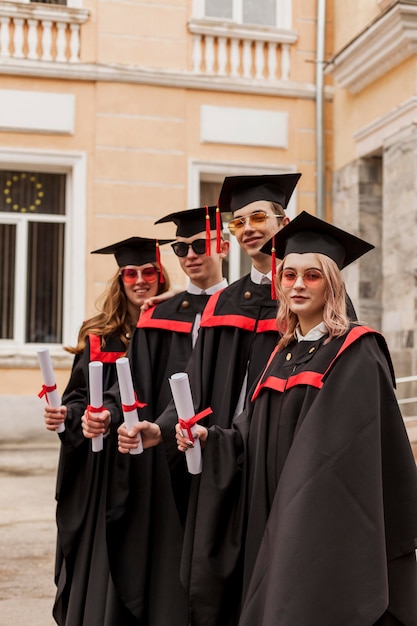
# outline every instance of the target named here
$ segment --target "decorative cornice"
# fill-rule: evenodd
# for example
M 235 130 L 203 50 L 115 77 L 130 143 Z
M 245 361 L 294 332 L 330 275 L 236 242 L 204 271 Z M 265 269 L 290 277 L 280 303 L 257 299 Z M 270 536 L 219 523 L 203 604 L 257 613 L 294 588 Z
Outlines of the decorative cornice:
M 395 4 L 398 0 L 377 0 L 377 4 L 380 6 L 381 10 L 385 10 Z
M 145 69 L 136 67 L 79 63 L 75 64 L 59 64 L 52 62 L 38 61 L 26 59 L 2 59 L 0 63 L 0 75 L 26 76 L 32 78 L 50 78 L 64 80 L 99 82 L 115 82 L 154 85 L 199 90 L 270 95 L 289 98 L 314 99 L 316 95 L 315 85 L 311 83 L 291 81 L 276 81 L 268 84 L 263 81 L 249 80 L 243 78 L 233 79 L 226 77 L 200 76 L 192 73 Z M 334 91 L 329 87 L 326 91 L 326 98 L 331 99 Z
M 378 118 L 360 129 L 353 135 L 356 145 L 356 156 L 361 157 L 372 153 L 380 149 L 390 136 L 397 135 L 400 130 L 413 124 L 417 125 L 417 96 L 413 96 L 391 110 L 385 115 Z
M 80 8 L 75 8 L 67 6 L 33 3 L 23 3 L 4 1 L 0 1 L 0 17 L 27 19 L 48 20 L 72 23 L 84 24 L 89 18 L 91 13 L 88 9 Z
M 298 32 L 288 29 L 247 25 L 215 20 L 213 19 L 205 18 L 203 19 L 193 19 L 188 22 L 188 30 L 193 34 L 209 35 L 215 37 L 226 37 L 232 39 L 248 39 L 262 41 L 293 44 L 298 40 Z
M 371 25 L 334 57 L 328 65 L 325 71 L 333 76 L 340 86 L 347 89 L 352 93 L 357 93 L 417 52 L 417 3 L 403 1 L 398 2 Z

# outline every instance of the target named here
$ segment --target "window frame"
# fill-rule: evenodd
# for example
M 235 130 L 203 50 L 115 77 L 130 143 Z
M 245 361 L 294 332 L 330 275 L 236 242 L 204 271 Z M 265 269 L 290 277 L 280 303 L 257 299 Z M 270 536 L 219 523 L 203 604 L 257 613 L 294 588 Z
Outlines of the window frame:
M 216 20 L 220 19 L 225 22 L 230 22 L 244 26 L 248 26 L 242 22 L 243 11 L 242 6 L 244 0 L 233 0 L 233 15 L 232 19 L 222 18 L 206 17 L 205 12 L 205 8 L 206 0 L 193 0 L 192 11 L 194 19 L 199 19 Z M 276 6 L 275 17 L 276 15 L 276 23 L 269 26 L 270 28 L 291 29 L 292 27 L 292 0 L 275 0 Z M 259 26 L 263 28 L 269 28 L 266 26 Z
M 279 167 L 275 167 L 270 164 L 264 165 L 245 163 L 237 165 L 235 163 L 203 161 L 190 159 L 188 166 L 189 174 L 188 178 L 189 182 L 188 191 L 188 206 L 200 206 L 200 181 L 214 182 L 222 182 L 226 176 L 260 175 L 293 173 L 298 171 L 296 167 L 291 165 Z M 235 237 L 231 236 L 229 239 L 230 243 L 229 256 L 229 284 L 233 282 L 241 277 L 240 268 L 242 251 Z M 297 189 L 295 189 L 287 208 L 286 213 L 292 220 L 297 214 Z M 225 230 L 228 224 L 224 224 Z
M 63 287 L 63 343 L 25 343 L 26 303 L 26 280 L 23 280 L 23 286 L 15 293 L 14 330 L 14 339 L 0 339 L 0 364 L 4 356 L 10 364 L 10 357 L 18 358 L 20 364 L 35 354 L 39 347 L 48 347 L 52 353 L 61 353 L 62 345 L 75 344 L 80 324 L 84 316 L 85 304 L 86 195 L 87 165 L 86 154 L 81 152 L 66 152 L 2 148 L 0 152 L 0 169 L 5 170 L 24 170 L 28 171 L 66 174 L 65 215 L 37 215 L 0 213 L 0 222 L 7 224 L 17 224 L 17 243 L 15 276 L 17 286 L 26 274 L 27 249 L 23 249 L 19 242 L 25 241 L 25 232 L 30 221 L 57 222 L 65 222 L 64 282 Z
M 60 6 L 65 6 L 68 8 L 82 8 L 83 4 L 83 0 L 66 0 L 66 4 L 64 5 L 57 5 Z M 28 4 L 36 2 L 53 6 L 56 5 L 54 2 L 42 2 L 42 0 L 19 0 L 20 3 L 24 4 Z

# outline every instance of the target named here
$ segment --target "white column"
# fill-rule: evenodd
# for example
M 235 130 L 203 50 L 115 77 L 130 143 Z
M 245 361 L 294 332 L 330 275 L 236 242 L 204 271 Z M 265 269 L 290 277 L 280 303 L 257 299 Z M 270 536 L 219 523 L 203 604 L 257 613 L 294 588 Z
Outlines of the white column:
M 214 36 L 206 36 L 205 41 L 205 62 L 206 74 L 214 74 L 214 63 L 215 59 L 214 42 Z
M 52 61 L 52 21 L 48 20 L 41 20 L 42 28 L 42 54 L 41 59 L 44 61 Z
M 268 66 L 268 80 L 277 80 L 277 42 L 268 42 L 268 61 L 267 59 Z
M 10 51 L 9 47 L 10 43 L 10 17 L 0 17 L 0 57 L 10 57 Z
M 34 19 L 28 19 L 28 33 L 27 37 L 28 49 L 27 59 L 38 59 L 38 35 L 37 31 L 38 25 L 38 20 Z
M 218 37 L 218 76 L 226 76 L 227 58 L 227 37 Z
M 234 38 L 231 41 L 231 48 L 230 52 L 231 56 L 230 58 L 231 70 L 231 77 L 239 77 L 239 67 L 240 63 L 239 52 L 239 40 Z
M 264 71 L 265 64 L 264 47 L 264 41 L 255 41 L 255 78 L 260 80 L 265 78 Z
M 56 54 L 56 62 L 66 62 L 67 58 L 66 57 L 66 36 L 67 24 L 64 22 L 58 22 L 57 25 Z
M 23 46 L 24 42 L 24 35 L 23 30 L 24 20 L 20 18 L 14 18 L 13 22 L 14 24 L 14 37 L 13 41 L 14 47 L 14 52 L 13 56 L 16 58 L 24 58 Z
M 243 74 L 244 78 L 251 78 L 252 76 L 251 72 L 252 66 L 252 54 L 251 50 L 252 40 L 245 39 L 243 43 Z
M 197 74 L 201 73 L 202 53 L 202 35 L 194 35 L 193 40 L 192 58 L 193 68 L 193 72 Z
M 290 77 L 290 69 L 291 65 L 290 60 L 290 48 L 289 44 L 281 44 L 281 80 L 288 80 Z
M 70 57 L 69 62 L 75 63 L 79 61 L 80 45 L 80 41 L 79 32 L 80 28 L 78 24 L 70 24 L 70 32 L 71 30 L 70 39 Z

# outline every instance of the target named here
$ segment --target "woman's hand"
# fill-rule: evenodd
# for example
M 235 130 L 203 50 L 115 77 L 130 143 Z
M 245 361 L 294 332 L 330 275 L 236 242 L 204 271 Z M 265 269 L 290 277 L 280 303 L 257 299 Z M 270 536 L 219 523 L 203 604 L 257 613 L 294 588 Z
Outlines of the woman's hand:
M 111 419 L 110 416 L 110 412 L 106 409 L 98 413 L 94 413 L 86 409 L 81 419 L 83 436 L 90 440 L 100 434 L 107 435 L 109 431 Z
M 189 440 L 188 434 L 184 435 L 179 423 L 175 425 L 177 445 L 179 451 L 185 452 L 189 449 L 194 447 L 194 441 Z M 203 448 L 208 436 L 208 429 L 202 426 L 197 425 L 193 433 L 194 439 L 199 439 Z
M 59 426 L 65 421 L 67 410 L 66 406 L 62 406 L 59 408 L 53 408 L 46 404 L 44 411 L 44 418 L 46 429 L 52 431 L 56 431 Z
M 137 423 L 133 428 L 128 431 L 124 422 L 118 429 L 118 451 L 124 454 L 129 453 L 131 449 L 137 449 L 139 442 L 139 435 L 141 436 L 142 444 L 144 449 L 155 446 L 162 442 L 162 437 L 160 427 L 155 423 L 145 420 Z
M 178 293 L 179 293 L 183 290 L 177 289 L 170 289 L 165 292 L 147 299 L 143 303 L 140 310 L 143 312 L 152 307 L 160 303 L 169 299 Z

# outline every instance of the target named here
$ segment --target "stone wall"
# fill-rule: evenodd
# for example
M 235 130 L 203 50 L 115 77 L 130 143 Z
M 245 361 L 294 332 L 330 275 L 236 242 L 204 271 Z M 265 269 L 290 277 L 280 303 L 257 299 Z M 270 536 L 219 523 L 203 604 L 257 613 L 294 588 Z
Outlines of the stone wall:
M 387 140 L 381 154 L 352 162 L 334 174 L 333 185 L 333 220 L 335 224 L 352 232 L 374 244 L 376 248 L 344 271 L 347 286 L 357 311 L 359 319 L 381 331 L 386 338 L 396 367 L 397 376 L 409 376 L 417 373 L 417 351 L 416 338 L 417 302 L 417 126 L 413 124 Z
M 351 163 L 334 173 L 332 192 L 333 210 L 333 223 L 375 244 L 375 249 L 344 270 L 346 284 L 360 320 L 381 331 L 386 338 L 391 354 L 397 378 L 417 375 L 417 348 L 416 333 L 417 309 L 417 126 L 413 124 L 387 139 L 379 154 L 359 159 Z M 417 457 L 417 401 L 401 403 L 401 408 L 414 451 Z M 417 381 L 406 381 L 397 385 L 397 397 L 401 400 L 417 397 Z
M 349 294 L 354 304 L 359 320 L 378 330 L 382 330 L 382 274 L 381 269 L 382 241 L 382 170 L 381 159 L 377 157 L 362 159 L 350 164 L 334 175 L 333 184 L 333 221 L 335 225 L 365 239 L 374 245 L 375 249 L 344 270 L 344 276 Z
M 392 352 L 399 376 L 405 376 L 417 373 L 416 346 L 416 307 L 417 226 L 417 126 L 413 124 L 390 137 L 384 146 L 383 159 L 383 293 L 382 301 L 383 317 L 382 329 Z

